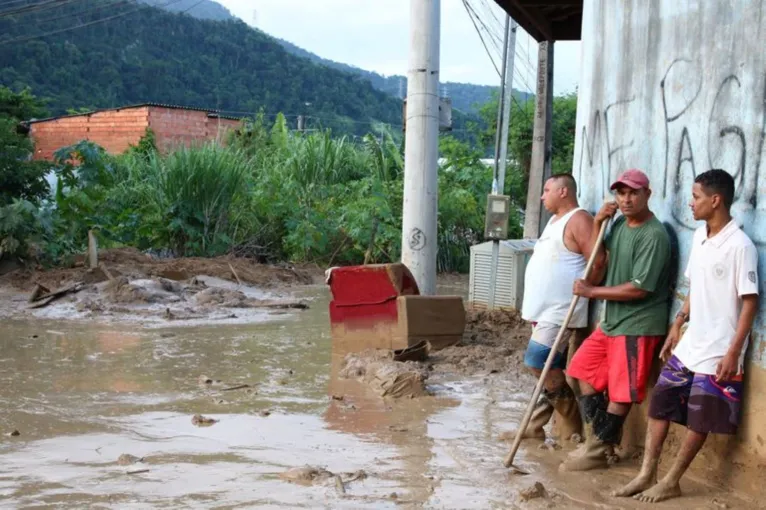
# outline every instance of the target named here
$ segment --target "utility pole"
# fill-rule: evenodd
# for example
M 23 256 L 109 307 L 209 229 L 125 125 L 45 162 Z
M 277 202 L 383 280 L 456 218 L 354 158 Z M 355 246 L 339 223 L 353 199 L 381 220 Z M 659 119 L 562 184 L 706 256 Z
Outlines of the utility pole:
M 438 195 L 437 180 L 439 120 L 439 105 L 438 88 L 439 82 L 440 0 L 410 0 L 410 41 L 406 117 L 404 186 L 402 236 L 402 261 L 412 273 L 423 296 L 436 294 L 437 216 Z
M 495 171 L 492 189 L 492 195 L 504 195 L 504 182 L 507 162 L 508 136 L 513 89 L 512 88 L 514 71 L 516 33 L 518 24 L 506 15 L 501 83 L 501 95 L 499 99 L 496 133 L 495 158 Z M 490 310 L 494 309 L 497 274 L 497 268 L 499 257 L 499 239 L 493 239 L 488 302 L 488 306 Z
M 524 238 L 538 238 L 550 216 L 542 206 L 540 199 L 544 183 L 551 175 L 552 129 L 553 87 L 554 41 L 544 41 L 539 44 L 537 87 L 532 152 L 529 174 L 527 203 L 526 208 L 524 231 Z

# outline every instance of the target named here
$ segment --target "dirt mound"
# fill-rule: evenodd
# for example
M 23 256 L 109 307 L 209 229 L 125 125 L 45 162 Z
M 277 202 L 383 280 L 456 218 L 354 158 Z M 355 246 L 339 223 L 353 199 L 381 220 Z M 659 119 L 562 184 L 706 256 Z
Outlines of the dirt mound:
M 403 398 L 413 398 L 428 395 L 425 385 L 428 375 L 428 371 L 423 364 L 416 362 L 398 362 L 393 360 L 393 355 L 392 351 L 374 350 L 368 350 L 361 353 L 347 354 L 338 376 L 345 378 L 351 378 L 363 381 L 382 397 Z
M 157 277 L 175 281 L 186 281 L 198 275 L 205 275 L 239 283 L 252 285 L 263 288 L 270 288 L 288 285 L 304 285 L 313 283 L 313 275 L 308 271 L 285 267 L 258 264 L 246 259 L 223 257 L 209 259 L 201 258 L 155 259 L 133 248 L 118 248 L 99 251 L 100 268 L 90 269 L 85 267 L 85 256 L 77 256 L 72 267 L 50 269 L 36 268 L 20 268 L 0 276 L 0 286 L 7 285 L 23 290 L 32 290 L 37 282 L 48 288 L 57 288 L 68 282 L 80 281 L 88 284 L 103 282 L 123 275 L 135 279 Z
M 179 295 L 183 288 L 178 284 L 169 280 L 157 279 L 135 280 L 132 281 L 123 276 L 110 281 L 106 285 L 104 289 L 104 294 L 107 301 L 112 303 L 127 304 L 154 303 L 169 303 L 181 301 L 182 299 Z
M 196 294 L 195 299 L 196 303 L 201 306 L 207 306 L 214 305 L 232 308 L 242 308 L 250 306 L 249 300 L 245 294 L 239 291 L 232 290 L 221 288 L 208 288 Z
M 441 371 L 452 371 L 467 375 L 494 373 L 518 372 L 523 363 L 523 357 L 531 332 L 531 328 L 516 311 L 498 310 L 491 311 L 468 309 L 466 313 L 466 328 L 462 341 L 457 345 L 440 350 L 430 356 L 435 368 Z

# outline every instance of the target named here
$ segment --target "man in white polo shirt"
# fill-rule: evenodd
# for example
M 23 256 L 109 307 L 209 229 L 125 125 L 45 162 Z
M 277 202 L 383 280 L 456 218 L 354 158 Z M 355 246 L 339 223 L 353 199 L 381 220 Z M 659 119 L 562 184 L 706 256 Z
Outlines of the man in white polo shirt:
M 736 434 L 743 394 L 742 374 L 749 333 L 758 308 L 758 291 L 757 249 L 731 217 L 730 211 L 735 189 L 734 180 L 726 171 L 715 169 L 697 175 L 693 189 L 691 207 L 695 219 L 707 222 L 694 233 L 691 253 L 685 274 L 690 283 L 687 297 L 671 328 L 661 353 L 665 365 L 655 386 L 649 409 L 649 419 L 643 464 L 639 475 L 623 488 L 614 492 L 614 496 L 631 496 L 643 502 L 656 502 L 682 495 L 679 481 L 704 443 L 709 433 Z M 674 464 L 664 478 L 657 482 L 658 461 L 671 421 L 687 426 L 687 433 Z M 679 341 L 681 326 L 688 321 L 688 328 Z

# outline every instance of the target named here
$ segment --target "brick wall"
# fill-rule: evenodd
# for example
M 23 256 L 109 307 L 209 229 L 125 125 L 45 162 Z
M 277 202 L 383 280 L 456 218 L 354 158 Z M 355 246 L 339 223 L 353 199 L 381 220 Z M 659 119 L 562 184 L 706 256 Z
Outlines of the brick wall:
M 206 111 L 185 110 L 152 106 L 149 112 L 149 126 L 155 133 L 158 147 L 163 153 L 181 146 L 187 146 L 200 145 L 210 140 L 225 141 L 226 131 L 237 128 L 241 122 L 233 120 L 210 117 Z
M 85 140 L 91 141 L 105 148 L 107 152 L 115 154 L 123 152 L 132 144 L 136 144 L 144 134 L 148 123 L 149 108 L 143 107 L 120 110 L 111 110 L 32 123 L 30 129 L 30 135 L 35 145 L 34 159 L 41 160 L 53 160 L 53 153 L 63 147 Z
M 138 143 L 148 126 L 154 130 L 158 147 L 164 153 L 181 145 L 185 146 L 198 145 L 210 140 L 225 141 L 226 131 L 235 129 L 240 125 L 240 121 L 210 117 L 206 111 L 189 110 L 151 106 L 111 110 L 75 116 L 52 119 L 31 124 L 30 133 L 35 145 L 35 160 L 53 160 L 53 155 L 56 150 L 83 140 L 89 140 L 103 147 L 111 154 L 119 154 Z

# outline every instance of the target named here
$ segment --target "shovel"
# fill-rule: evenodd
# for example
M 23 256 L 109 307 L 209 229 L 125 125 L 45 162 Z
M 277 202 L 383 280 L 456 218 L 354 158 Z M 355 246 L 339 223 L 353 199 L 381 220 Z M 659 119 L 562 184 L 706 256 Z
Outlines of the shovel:
M 532 396 L 515 437 L 514 442 L 510 451 L 504 460 L 504 466 L 513 469 L 515 474 L 529 474 L 528 472 L 512 465 L 515 456 L 523 438 L 523 433 L 528 425 L 536 402 L 543 387 L 546 378 L 567 328 L 572 317 L 580 296 L 574 295 L 567 313 L 551 349 Z M 595 244 L 586 266 L 583 278 L 587 278 L 595 261 L 596 256 L 600 249 L 609 220 L 605 220 L 602 224 Z

